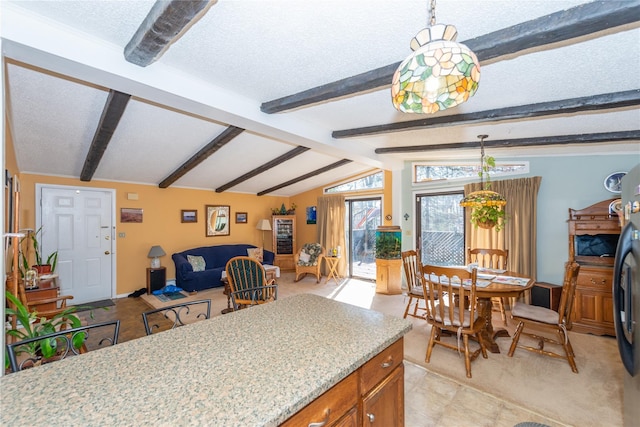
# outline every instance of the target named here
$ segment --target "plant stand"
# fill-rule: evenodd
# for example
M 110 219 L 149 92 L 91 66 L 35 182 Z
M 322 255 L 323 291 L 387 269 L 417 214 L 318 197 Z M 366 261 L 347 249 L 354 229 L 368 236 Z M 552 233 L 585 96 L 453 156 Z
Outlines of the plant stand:
M 402 282 L 401 275 L 402 263 L 402 259 L 376 259 L 376 293 L 387 294 L 399 294 L 403 292 L 401 288 Z

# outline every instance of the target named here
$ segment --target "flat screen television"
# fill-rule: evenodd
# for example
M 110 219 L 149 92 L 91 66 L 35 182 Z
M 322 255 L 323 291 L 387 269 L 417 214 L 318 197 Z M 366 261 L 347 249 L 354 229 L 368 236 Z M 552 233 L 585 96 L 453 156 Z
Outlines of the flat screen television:
M 602 259 L 603 258 L 611 258 L 611 262 L 614 259 L 619 238 L 619 234 L 599 234 L 595 235 L 575 235 L 575 247 L 576 259 L 578 260 L 585 257 Z

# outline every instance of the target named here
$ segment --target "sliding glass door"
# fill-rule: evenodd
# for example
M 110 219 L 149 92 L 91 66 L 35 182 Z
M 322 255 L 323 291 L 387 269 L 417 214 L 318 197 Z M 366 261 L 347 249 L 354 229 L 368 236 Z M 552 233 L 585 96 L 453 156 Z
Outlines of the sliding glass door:
M 382 221 L 381 212 L 381 197 L 375 198 L 346 200 L 346 219 L 345 224 L 347 224 L 346 236 L 348 263 L 348 273 L 350 277 L 355 277 L 370 280 L 376 280 L 375 247 L 375 234 L 377 227 L 381 225 Z
M 453 193 L 423 194 L 416 195 L 416 219 L 417 217 L 416 247 L 420 249 L 422 262 L 427 264 L 444 265 L 465 265 L 464 209 L 459 204 L 464 196 L 462 191 Z

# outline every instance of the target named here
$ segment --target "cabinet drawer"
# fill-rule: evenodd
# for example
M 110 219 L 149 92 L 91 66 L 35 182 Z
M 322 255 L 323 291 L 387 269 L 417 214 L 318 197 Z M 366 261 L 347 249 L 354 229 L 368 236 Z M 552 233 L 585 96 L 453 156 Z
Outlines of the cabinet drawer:
M 607 230 L 615 232 L 616 234 L 620 232 L 620 228 L 619 224 L 617 220 L 610 221 L 576 222 L 575 227 L 575 231 L 580 231 L 583 233 L 576 233 L 579 234 L 584 234 L 584 232 L 591 232 L 587 234 L 595 234 L 600 233 Z
M 389 375 L 393 370 L 403 362 L 403 339 L 401 338 L 362 366 L 361 371 L 361 392 L 363 395 L 367 393 L 385 377 Z
M 312 423 L 319 423 L 326 421 L 325 425 L 329 426 L 336 422 L 345 414 L 357 404 L 359 398 L 358 393 L 358 371 L 356 371 L 330 389 L 322 395 L 288 419 L 280 426 L 289 427 L 296 427 L 307 426 Z
M 585 288 L 604 291 L 605 292 L 610 293 L 612 288 L 613 270 L 610 268 L 597 268 L 585 266 L 581 266 L 577 280 L 577 286 L 581 288 Z

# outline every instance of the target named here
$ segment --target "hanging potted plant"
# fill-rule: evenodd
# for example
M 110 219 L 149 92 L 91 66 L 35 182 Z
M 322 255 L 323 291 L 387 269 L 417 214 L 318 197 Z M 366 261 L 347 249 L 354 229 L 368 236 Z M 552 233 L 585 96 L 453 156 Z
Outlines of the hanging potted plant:
M 460 206 L 471 208 L 470 222 L 476 227 L 487 229 L 495 228 L 497 232 L 502 230 L 507 219 L 505 210 L 506 200 L 503 196 L 496 192 L 490 190 L 491 186 L 489 172 L 495 165 L 495 159 L 490 156 L 485 156 L 483 142 L 487 135 L 480 135 L 481 143 L 481 166 L 478 174 L 481 180 L 482 190 L 476 191 L 469 194 L 460 202 Z

